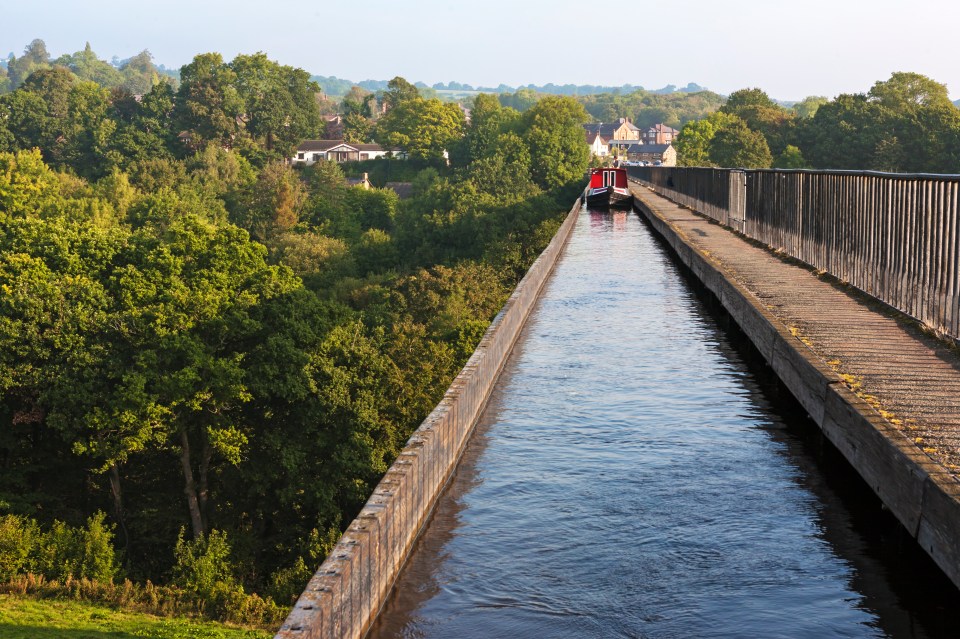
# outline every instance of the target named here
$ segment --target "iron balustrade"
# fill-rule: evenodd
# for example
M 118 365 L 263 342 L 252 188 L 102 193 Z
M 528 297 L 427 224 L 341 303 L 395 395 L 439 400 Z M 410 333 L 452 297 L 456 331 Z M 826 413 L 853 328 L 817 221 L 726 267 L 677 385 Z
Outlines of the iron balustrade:
M 956 340 L 960 334 L 960 175 L 898 174 L 867 171 L 755 170 L 677 167 L 629 167 L 630 176 L 664 196 L 700 212 L 744 234 L 851 285 Z

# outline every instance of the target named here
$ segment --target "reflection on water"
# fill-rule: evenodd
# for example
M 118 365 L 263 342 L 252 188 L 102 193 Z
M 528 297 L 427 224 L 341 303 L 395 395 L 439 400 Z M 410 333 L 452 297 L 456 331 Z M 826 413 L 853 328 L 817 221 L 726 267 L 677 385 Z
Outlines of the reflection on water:
M 370 636 L 375 637 L 896 637 L 960 636 L 960 624 L 951 619 L 958 595 L 939 574 L 896 565 L 904 556 L 912 565 L 925 563 L 914 551 L 896 553 L 896 532 L 847 470 L 824 472 L 837 461 L 823 451 L 794 404 L 778 399 L 776 385 L 746 364 L 736 336 L 728 337 L 639 219 L 628 212 L 583 212 L 567 250 L 521 340 L 459 468 Z M 923 581 L 921 595 L 910 594 Z

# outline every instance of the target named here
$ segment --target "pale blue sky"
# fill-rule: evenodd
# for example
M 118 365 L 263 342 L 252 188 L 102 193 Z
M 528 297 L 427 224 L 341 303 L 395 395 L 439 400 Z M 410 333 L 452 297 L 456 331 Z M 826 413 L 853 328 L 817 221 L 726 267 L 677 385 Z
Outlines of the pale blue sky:
M 228 59 L 239 53 L 265 52 L 273 59 L 318 74 L 352 79 L 388 79 L 396 75 L 430 84 L 454 80 L 475 85 L 564 83 L 619 85 L 629 83 L 651 88 L 695 82 L 722 93 L 756 85 L 778 99 L 793 100 L 816 94 L 832 97 L 840 93 L 865 91 L 895 71 L 915 71 L 947 84 L 953 100 L 960 98 L 960 0 L 804 0 L 741 0 L 735 3 L 712 0 L 679 0 L 655 3 L 635 0 L 607 3 L 576 2 L 569 0 L 274 0 L 167 0 L 155 4 L 122 0 L 0 0 L 0 54 L 19 53 L 30 40 L 42 37 L 53 55 L 80 50 L 87 40 L 101 57 L 129 57 L 146 47 L 160 64 L 179 67 L 199 52 L 218 51 Z

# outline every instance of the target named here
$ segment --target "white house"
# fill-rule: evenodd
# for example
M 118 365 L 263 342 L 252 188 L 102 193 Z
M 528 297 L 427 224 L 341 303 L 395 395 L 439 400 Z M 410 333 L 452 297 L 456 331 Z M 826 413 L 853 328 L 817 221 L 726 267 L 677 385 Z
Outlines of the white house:
M 587 132 L 587 143 L 590 148 L 592 155 L 600 157 L 608 155 L 609 153 L 608 141 L 602 137 L 599 133 L 593 133 Z
M 384 149 L 378 144 L 361 144 L 347 143 L 342 140 L 306 140 L 299 145 L 292 160 L 293 165 L 299 164 L 308 166 L 322 160 L 334 161 L 340 163 L 350 161 L 359 161 L 384 157 L 391 153 L 396 154 L 398 150 Z

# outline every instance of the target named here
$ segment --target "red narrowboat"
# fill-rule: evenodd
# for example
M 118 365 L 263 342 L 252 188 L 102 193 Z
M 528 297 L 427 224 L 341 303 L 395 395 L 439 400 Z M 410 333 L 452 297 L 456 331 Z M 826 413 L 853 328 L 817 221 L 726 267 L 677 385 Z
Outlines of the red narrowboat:
M 590 181 L 584 192 L 584 200 L 588 208 L 592 209 L 603 208 L 628 208 L 632 206 L 633 196 L 629 190 L 626 170 L 622 168 L 601 167 L 590 169 Z

